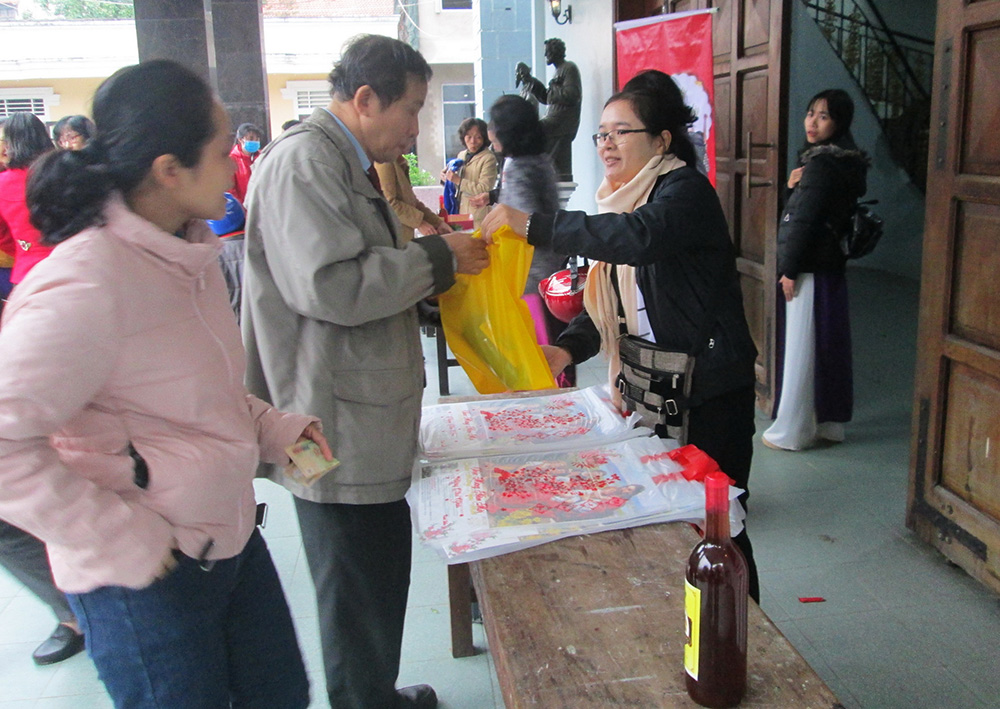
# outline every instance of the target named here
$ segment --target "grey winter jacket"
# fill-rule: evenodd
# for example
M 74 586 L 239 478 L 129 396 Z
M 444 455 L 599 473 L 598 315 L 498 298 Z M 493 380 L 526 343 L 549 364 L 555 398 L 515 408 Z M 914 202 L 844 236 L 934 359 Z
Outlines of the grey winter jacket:
M 423 237 L 402 245 L 399 222 L 383 197 L 373 188 L 347 135 L 328 112 L 318 108 L 309 119 L 274 140 L 257 160 L 249 186 L 242 328 L 248 356 L 247 387 L 266 401 L 281 402 L 287 411 L 310 412 L 322 419 L 325 434 L 341 464 L 311 487 L 300 486 L 275 469 L 269 475 L 301 498 L 319 502 L 375 504 L 401 500 L 409 486 L 417 445 L 424 371 L 415 303 L 447 289 L 455 282 L 451 251 L 440 236 Z

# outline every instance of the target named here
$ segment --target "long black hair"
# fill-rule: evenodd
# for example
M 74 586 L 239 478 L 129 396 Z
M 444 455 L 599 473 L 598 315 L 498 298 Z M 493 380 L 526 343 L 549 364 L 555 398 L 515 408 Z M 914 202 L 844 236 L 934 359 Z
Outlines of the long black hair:
M 543 153 L 545 148 L 545 136 L 536 108 L 520 96 L 514 95 L 503 95 L 496 100 L 490 109 L 490 127 L 502 147 L 503 154 L 508 157 L 517 157 L 537 155 Z
M 8 157 L 8 168 L 12 169 L 27 168 L 41 156 L 55 147 L 43 122 L 36 115 L 26 112 L 17 112 L 9 115 L 4 123 L 2 129 Z
M 848 149 L 857 149 L 851 130 L 855 109 L 854 102 L 846 91 L 834 88 L 821 91 L 812 97 L 807 104 L 806 113 L 810 111 L 819 100 L 825 100 L 827 105 L 827 111 L 834 124 L 834 132 L 829 139 L 812 145 L 806 141 L 801 149 L 800 154 L 818 145 L 831 144 Z
M 605 103 L 605 107 L 617 101 L 628 101 L 647 130 L 656 135 L 667 129 L 671 135 L 671 143 L 667 150 L 691 167 L 697 167 L 698 159 L 693 145 L 688 137 L 689 126 L 697 119 L 693 110 L 685 104 L 683 94 L 669 75 L 657 70 L 646 70 L 637 74 L 627 82 L 620 92 L 614 95 Z
M 119 191 L 127 197 L 142 183 L 156 158 L 162 155 L 174 155 L 184 167 L 192 167 L 198 163 L 202 148 L 214 135 L 213 109 L 215 100 L 209 87 L 199 76 L 180 64 L 166 60 L 152 60 L 119 70 L 100 85 L 93 99 L 93 115 L 97 130 L 97 136 L 81 151 L 56 151 L 39 161 L 33 169 L 27 186 L 27 200 L 32 223 L 43 235 L 43 243 L 54 245 L 93 225 L 102 223 L 103 204 L 113 191 Z

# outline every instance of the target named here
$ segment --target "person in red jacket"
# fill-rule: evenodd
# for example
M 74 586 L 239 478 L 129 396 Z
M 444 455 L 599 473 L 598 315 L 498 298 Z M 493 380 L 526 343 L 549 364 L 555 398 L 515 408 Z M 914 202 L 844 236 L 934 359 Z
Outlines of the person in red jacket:
M 234 184 L 231 192 L 242 205 L 244 201 L 251 172 L 251 167 L 259 154 L 263 137 L 263 131 L 255 125 L 250 123 L 242 123 L 236 131 L 236 141 L 230 153 L 230 157 L 235 165 Z
M 13 268 L 10 277 L 10 283 L 16 285 L 40 261 L 51 253 L 52 247 L 41 244 L 41 234 L 30 222 L 25 196 L 29 167 L 39 157 L 54 148 L 47 129 L 42 121 L 32 114 L 24 112 L 10 114 L 0 130 L 0 153 L 8 168 L 0 174 L 0 234 L 7 232 L 13 239 L 15 244 Z

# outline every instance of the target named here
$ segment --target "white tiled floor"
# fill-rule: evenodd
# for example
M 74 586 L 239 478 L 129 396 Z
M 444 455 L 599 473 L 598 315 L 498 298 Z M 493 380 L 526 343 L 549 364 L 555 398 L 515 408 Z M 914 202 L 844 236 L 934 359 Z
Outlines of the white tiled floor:
M 879 273 L 854 269 L 850 273 L 855 344 L 856 410 L 845 444 L 794 454 L 777 452 L 758 446 L 755 454 L 748 525 L 761 573 L 764 609 L 849 709 L 995 709 L 1000 706 L 1000 607 L 997 597 L 917 540 L 904 526 L 917 304 L 917 284 Z M 481 627 L 476 627 L 477 656 L 458 660 L 450 658 L 446 568 L 432 553 L 416 548 L 400 683 L 430 682 L 438 691 L 444 709 L 503 709 Z M 0 570 L 0 709 L 82 709 L 110 707 L 89 660 L 82 655 L 47 669 L 31 664 L 30 652 L 55 626 L 49 611 Z M 325 706 L 313 592 L 301 550 L 293 507 L 282 489 L 261 481 L 258 495 L 271 504 L 266 536 L 285 586 L 313 683 L 314 707 Z M 424 403 L 437 401 L 437 383 L 433 341 L 424 339 L 429 383 Z M 604 364 L 596 361 L 582 368 L 580 386 L 598 383 L 604 379 Z M 451 393 L 472 393 L 467 380 L 457 369 L 450 369 Z M 799 596 L 824 596 L 826 603 L 800 604 Z

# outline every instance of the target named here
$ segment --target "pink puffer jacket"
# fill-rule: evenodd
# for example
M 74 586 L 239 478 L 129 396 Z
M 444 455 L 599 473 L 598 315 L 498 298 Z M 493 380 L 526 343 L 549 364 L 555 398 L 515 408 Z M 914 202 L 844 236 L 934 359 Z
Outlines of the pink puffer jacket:
M 283 447 L 294 442 L 314 417 L 284 414 L 245 392 L 244 354 L 218 262 L 219 242 L 202 221 L 189 223 L 184 239 L 168 234 L 130 211 L 118 195 L 105 206 L 106 226 L 89 228 L 63 243 L 16 288 L 3 313 L 0 344 L 0 517 L 46 541 L 57 585 L 67 592 L 84 592 L 103 585 L 148 586 L 171 546 L 196 559 L 211 542 L 208 559 L 228 558 L 241 552 L 254 526 L 255 504 L 252 483 L 259 459 L 280 464 L 289 462 Z M 138 484 L 129 444 L 144 458 L 150 475 L 145 489 Z

